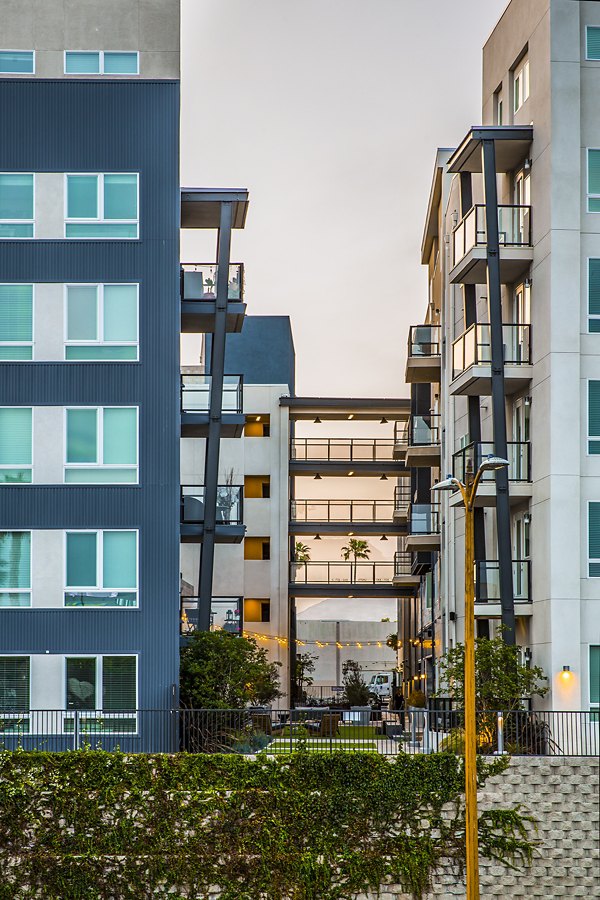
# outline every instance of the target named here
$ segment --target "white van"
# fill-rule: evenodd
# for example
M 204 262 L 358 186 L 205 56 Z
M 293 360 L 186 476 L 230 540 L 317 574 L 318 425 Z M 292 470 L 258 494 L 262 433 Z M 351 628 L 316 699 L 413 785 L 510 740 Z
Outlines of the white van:
M 368 685 L 369 693 L 381 700 L 391 700 L 393 689 L 393 674 L 388 672 L 384 672 L 382 673 L 376 673 L 372 675 Z

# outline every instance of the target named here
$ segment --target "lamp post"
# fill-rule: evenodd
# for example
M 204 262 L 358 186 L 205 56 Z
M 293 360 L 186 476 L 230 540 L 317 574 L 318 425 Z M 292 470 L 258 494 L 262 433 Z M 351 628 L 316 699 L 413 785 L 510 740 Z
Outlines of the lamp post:
M 483 460 L 475 474 L 467 465 L 465 483 L 450 475 L 444 480 L 434 485 L 431 491 L 460 490 L 465 508 L 465 576 L 464 683 L 465 747 L 466 879 L 466 900 L 479 900 L 478 833 L 476 750 L 475 660 L 474 595 L 474 509 L 477 490 L 484 472 L 506 468 L 509 464 L 508 460 L 488 454 Z

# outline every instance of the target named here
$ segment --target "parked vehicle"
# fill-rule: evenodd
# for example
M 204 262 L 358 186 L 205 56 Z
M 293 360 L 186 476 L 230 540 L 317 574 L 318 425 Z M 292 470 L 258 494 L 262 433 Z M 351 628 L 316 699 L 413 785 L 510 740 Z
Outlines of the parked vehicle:
M 393 675 L 391 672 L 373 673 L 368 684 L 369 693 L 372 695 L 372 698 L 382 701 L 391 701 L 393 694 Z

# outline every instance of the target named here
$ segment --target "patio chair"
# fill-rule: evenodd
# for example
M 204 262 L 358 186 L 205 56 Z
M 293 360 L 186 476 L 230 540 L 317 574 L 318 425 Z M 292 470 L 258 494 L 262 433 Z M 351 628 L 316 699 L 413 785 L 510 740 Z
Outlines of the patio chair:
M 278 722 L 276 723 L 273 722 L 270 714 L 262 713 L 251 713 L 251 722 L 253 731 L 262 733 L 268 736 L 272 736 L 274 732 L 280 731 L 283 727 L 283 723 Z
M 306 723 L 306 726 L 311 733 L 319 737 L 338 737 L 338 726 L 341 718 L 341 714 L 327 713 L 322 715 L 319 721 L 314 723 Z

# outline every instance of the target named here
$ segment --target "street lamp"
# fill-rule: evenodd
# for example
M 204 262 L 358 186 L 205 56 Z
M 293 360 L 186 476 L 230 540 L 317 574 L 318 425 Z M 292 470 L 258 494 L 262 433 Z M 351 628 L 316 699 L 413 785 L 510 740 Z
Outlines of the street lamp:
M 489 454 L 481 463 L 476 473 L 467 465 L 464 483 L 452 475 L 431 487 L 431 491 L 460 490 L 465 508 L 465 582 L 464 693 L 465 741 L 466 879 L 466 900 L 479 900 L 478 833 L 476 753 L 475 663 L 474 592 L 474 505 L 478 487 L 484 472 L 508 468 L 509 460 Z

